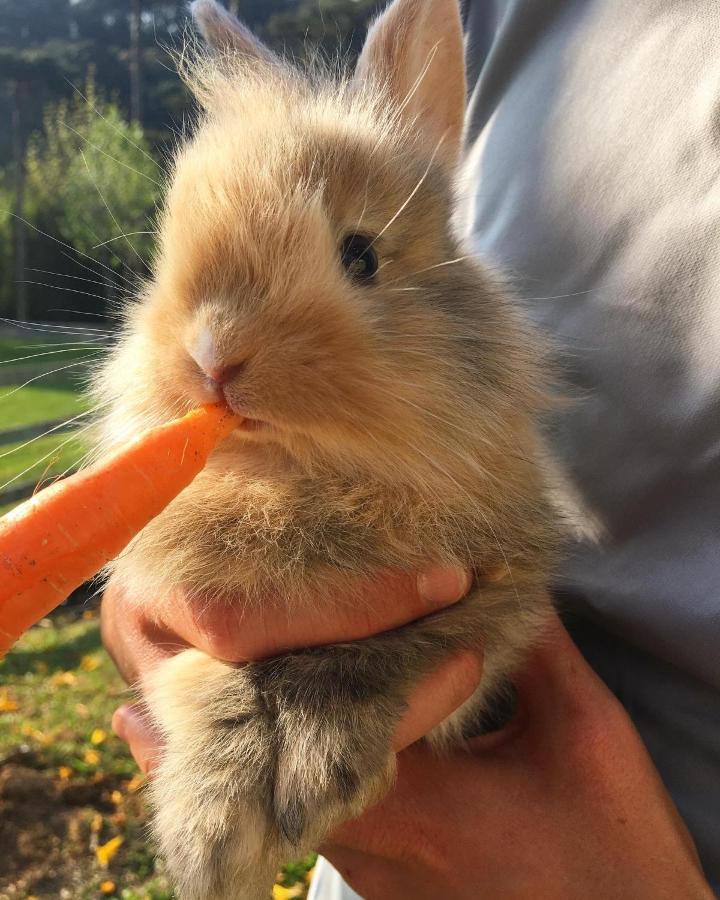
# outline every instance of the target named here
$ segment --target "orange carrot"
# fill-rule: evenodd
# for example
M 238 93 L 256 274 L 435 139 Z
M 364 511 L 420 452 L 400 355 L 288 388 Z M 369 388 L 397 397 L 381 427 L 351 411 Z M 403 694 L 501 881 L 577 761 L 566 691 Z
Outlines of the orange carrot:
M 48 487 L 0 519 L 0 659 L 24 631 L 65 600 L 81 584 L 95 575 L 202 470 L 214 446 L 239 424 L 239 420 L 221 406 L 207 406 L 192 411 L 182 418 L 150 430 L 97 464 Z

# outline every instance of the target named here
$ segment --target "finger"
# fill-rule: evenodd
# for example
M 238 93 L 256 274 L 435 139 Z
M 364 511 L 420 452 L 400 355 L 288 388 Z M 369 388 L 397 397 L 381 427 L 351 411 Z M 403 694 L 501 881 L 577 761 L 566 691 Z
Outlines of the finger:
M 389 572 L 372 579 L 356 579 L 343 587 L 343 596 L 319 596 L 301 607 L 294 607 L 283 597 L 266 597 L 261 604 L 251 605 L 243 602 L 242 598 L 224 602 L 203 603 L 178 596 L 163 607 L 157 638 L 169 642 L 174 636 L 216 658 L 235 663 L 261 659 L 299 648 L 357 640 L 398 627 L 457 602 L 468 592 L 472 577 L 465 569 L 431 569 L 419 575 Z
M 126 683 L 135 685 L 141 681 L 141 676 L 149 672 L 159 662 L 188 646 L 173 629 L 157 621 L 151 609 L 141 604 L 138 599 L 130 597 L 111 579 L 103 595 L 101 607 L 101 631 L 103 643 Z
M 482 676 L 482 662 L 477 654 L 469 652 L 464 652 L 444 662 L 417 686 L 410 698 L 408 708 L 396 730 L 393 742 L 393 749 L 398 752 L 422 738 L 459 708 L 476 691 Z
M 124 705 L 116 710 L 112 719 L 112 727 L 115 734 L 128 744 L 132 754 L 142 772 L 146 774 L 152 771 L 158 760 L 162 749 L 162 740 L 160 735 L 149 720 L 140 705 Z

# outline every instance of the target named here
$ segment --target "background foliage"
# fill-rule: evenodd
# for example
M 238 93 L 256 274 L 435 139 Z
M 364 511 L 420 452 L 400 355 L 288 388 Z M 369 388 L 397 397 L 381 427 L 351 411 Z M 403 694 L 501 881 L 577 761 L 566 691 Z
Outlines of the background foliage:
M 0 0 L 0 121 L 8 125 L 0 130 L 0 315 L 17 319 L 68 320 L 68 308 L 85 317 L 104 314 L 106 305 L 131 284 L 151 252 L 150 230 L 165 161 L 192 104 L 174 71 L 169 50 L 181 46 L 189 26 L 186 0 Z M 352 58 L 362 39 L 369 16 L 380 4 L 374 0 L 229 0 L 229 5 L 276 50 L 301 57 L 307 48 L 320 46 L 328 55 Z M 91 266 L 100 285 L 81 293 L 90 257 L 98 262 Z

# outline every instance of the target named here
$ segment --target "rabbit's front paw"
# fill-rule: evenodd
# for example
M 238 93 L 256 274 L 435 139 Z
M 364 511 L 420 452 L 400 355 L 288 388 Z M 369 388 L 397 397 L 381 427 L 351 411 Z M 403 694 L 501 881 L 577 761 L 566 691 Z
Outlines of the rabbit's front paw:
M 301 673 L 303 658 L 289 657 L 241 667 L 223 664 L 195 650 L 185 651 L 158 668 L 148 698 L 151 713 L 167 741 L 161 762 L 153 774 L 151 790 L 155 807 L 154 830 L 181 900 L 267 900 L 277 867 L 315 848 L 335 825 L 359 814 L 388 790 L 394 774 L 394 755 L 389 751 L 393 720 L 357 696 L 347 696 L 337 679 L 317 679 L 317 671 Z

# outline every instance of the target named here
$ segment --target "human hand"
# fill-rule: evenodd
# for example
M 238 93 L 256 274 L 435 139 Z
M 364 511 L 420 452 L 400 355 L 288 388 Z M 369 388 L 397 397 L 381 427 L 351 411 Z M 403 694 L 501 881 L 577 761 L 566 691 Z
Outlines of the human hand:
M 399 754 L 397 786 L 381 803 L 338 831 L 321 851 L 366 900 L 411 897 L 421 900 L 487 898 L 547 900 L 701 898 L 715 897 L 702 875 L 694 845 L 626 712 L 579 654 L 560 622 L 556 622 L 516 682 L 521 707 L 514 721 L 502 732 L 470 741 L 470 752 L 457 751 L 439 760 L 425 744 L 414 744 Z
M 103 640 L 126 681 L 140 686 L 158 663 L 188 647 L 195 647 L 221 660 L 238 663 L 261 659 L 296 648 L 361 639 L 404 624 L 459 601 L 470 588 L 470 573 L 434 569 L 416 577 L 394 572 L 362 584 L 362 602 L 349 606 L 337 605 L 329 617 L 322 601 L 290 619 L 284 604 L 270 597 L 261 608 L 230 604 L 198 605 L 179 595 L 158 610 L 133 602 L 111 581 L 105 593 L 101 611 Z M 465 653 L 449 660 L 417 688 L 396 734 L 396 748 L 404 747 L 421 737 L 475 692 L 481 676 L 480 655 Z M 122 706 L 113 716 L 113 728 L 129 745 L 140 767 L 147 773 L 161 750 L 160 738 L 137 705 Z

